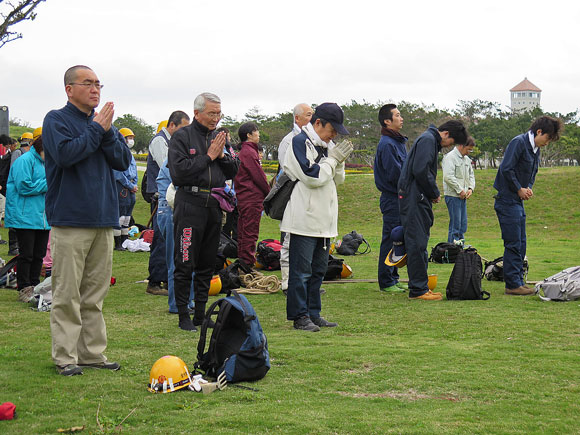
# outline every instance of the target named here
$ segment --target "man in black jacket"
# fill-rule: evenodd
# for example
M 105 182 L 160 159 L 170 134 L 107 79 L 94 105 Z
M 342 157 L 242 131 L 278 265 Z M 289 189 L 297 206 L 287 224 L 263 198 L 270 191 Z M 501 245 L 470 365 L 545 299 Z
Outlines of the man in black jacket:
M 224 151 L 227 135 L 223 132 L 215 135 L 215 130 L 221 118 L 221 101 L 215 94 L 203 93 L 196 97 L 194 104 L 194 120 L 190 125 L 182 128 L 171 137 L 168 155 L 168 166 L 173 183 L 177 189 L 174 208 L 175 266 L 174 283 L 176 301 L 179 317 L 179 327 L 184 330 L 197 331 L 196 326 L 203 322 L 210 284 L 215 264 L 221 228 L 222 211 L 217 200 L 211 196 L 211 189 L 224 187 L 226 179 L 234 179 L 238 169 L 238 160 Z M 188 303 L 192 273 L 195 272 L 194 282 L 195 306 L 193 322 L 188 313 Z
M 427 247 L 430 231 L 434 218 L 431 204 L 440 202 L 441 196 L 436 182 L 438 161 L 438 154 L 442 147 L 450 147 L 456 144 L 465 144 L 467 137 L 467 132 L 462 122 L 454 119 L 446 122 L 437 128 L 433 124 L 416 140 L 409 152 L 402 168 L 398 184 L 399 206 L 402 225 L 404 229 L 404 239 L 407 255 L 407 267 L 409 279 L 409 299 L 436 300 L 442 300 L 442 293 L 434 293 L 429 290 L 427 285 L 428 279 L 427 272 L 428 264 Z

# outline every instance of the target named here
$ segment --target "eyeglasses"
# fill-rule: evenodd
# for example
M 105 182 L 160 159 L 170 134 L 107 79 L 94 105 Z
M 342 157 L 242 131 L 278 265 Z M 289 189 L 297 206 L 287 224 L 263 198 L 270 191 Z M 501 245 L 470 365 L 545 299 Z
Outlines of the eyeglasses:
M 96 82 L 91 82 L 89 83 L 69 83 L 69 85 L 77 85 L 82 86 L 86 88 L 90 88 L 94 86 L 97 90 L 103 89 L 104 85 Z
M 215 113 L 217 112 L 209 112 L 208 111 L 207 116 L 213 119 L 221 119 L 222 115 L 222 113 L 221 112 Z

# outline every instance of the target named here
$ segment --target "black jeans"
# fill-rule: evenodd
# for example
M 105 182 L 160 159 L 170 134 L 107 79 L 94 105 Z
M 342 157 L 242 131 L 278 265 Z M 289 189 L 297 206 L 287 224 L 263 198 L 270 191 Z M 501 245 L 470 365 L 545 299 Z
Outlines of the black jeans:
M 42 267 L 43 259 L 46 254 L 49 235 L 49 230 L 20 229 L 16 229 L 16 233 L 19 246 L 19 255 L 17 261 L 17 286 L 19 290 L 29 286 L 36 286 L 40 281 L 40 275 Z

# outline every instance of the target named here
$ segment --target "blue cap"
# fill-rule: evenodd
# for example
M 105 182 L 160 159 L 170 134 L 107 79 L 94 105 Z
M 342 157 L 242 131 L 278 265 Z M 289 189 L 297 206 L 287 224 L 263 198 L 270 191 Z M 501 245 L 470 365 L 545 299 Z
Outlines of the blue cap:
M 349 133 L 347 129 L 343 126 L 344 118 L 344 114 L 341 108 L 335 103 L 324 103 L 316 107 L 314 114 L 315 119 L 322 119 L 331 123 L 331 124 L 337 132 L 342 135 L 348 135 Z

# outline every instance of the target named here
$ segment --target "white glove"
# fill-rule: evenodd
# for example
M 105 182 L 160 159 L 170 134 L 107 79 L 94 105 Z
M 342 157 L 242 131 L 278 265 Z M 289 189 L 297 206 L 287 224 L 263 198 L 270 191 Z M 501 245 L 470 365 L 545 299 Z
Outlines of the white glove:
M 328 157 L 333 158 L 339 163 L 343 163 L 353 151 L 353 144 L 348 140 L 343 140 L 332 148 L 328 150 Z

